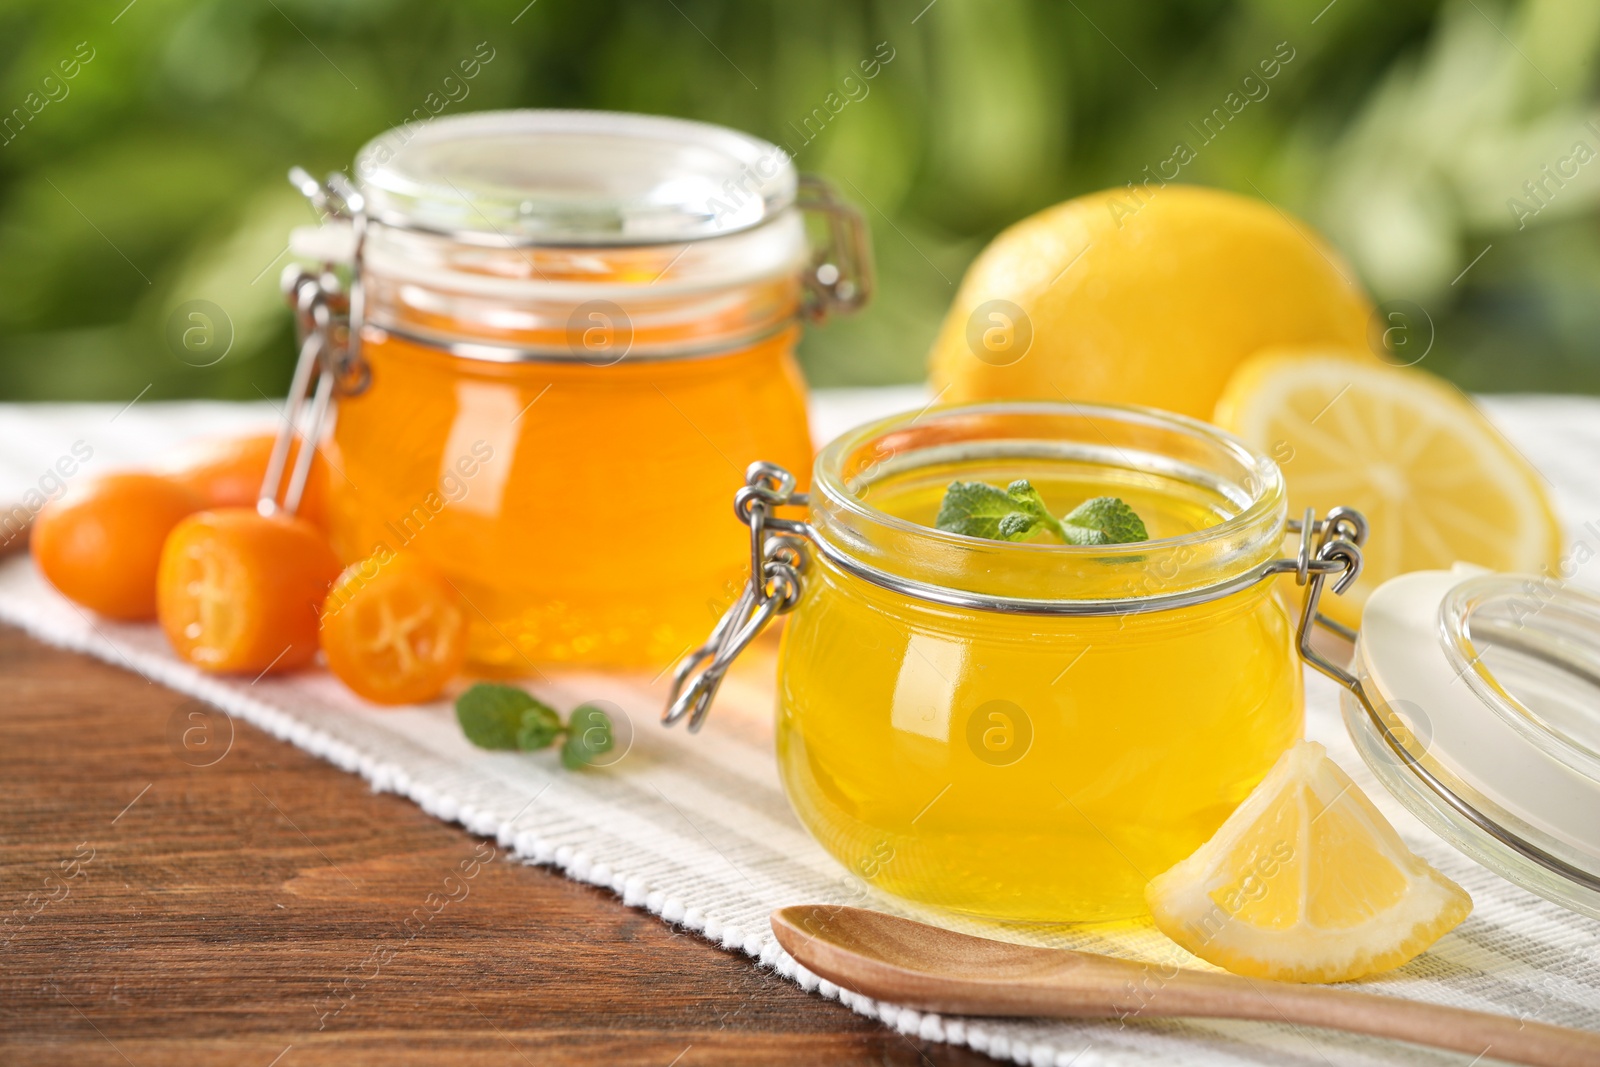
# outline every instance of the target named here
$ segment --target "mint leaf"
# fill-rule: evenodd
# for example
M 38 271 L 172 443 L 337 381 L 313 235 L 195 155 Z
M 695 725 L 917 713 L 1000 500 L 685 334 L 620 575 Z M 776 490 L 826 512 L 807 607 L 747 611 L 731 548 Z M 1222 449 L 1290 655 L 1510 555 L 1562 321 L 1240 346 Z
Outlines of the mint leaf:
M 936 528 L 949 532 L 991 539 L 1000 539 L 999 528 L 1000 520 L 1015 510 L 1013 501 L 1004 491 L 984 483 L 954 481 L 948 487 L 935 522 Z
M 1068 543 L 1082 545 L 1124 544 L 1148 540 L 1148 532 L 1141 519 L 1128 504 L 1116 497 L 1096 497 L 1081 504 L 1062 519 L 1062 535 Z
M 518 736 L 524 712 L 538 704 L 531 695 L 518 687 L 478 682 L 458 697 L 455 706 L 458 720 L 467 739 L 477 746 L 488 749 L 514 749 L 518 747 Z
M 563 729 L 559 715 L 552 707 L 536 701 L 522 712 L 516 739 L 517 747 L 523 750 L 535 750 L 550 747 Z
M 1098 497 L 1085 502 L 1060 521 L 1050 513 L 1038 491 L 1025 479 L 1018 479 L 1004 490 L 981 482 L 951 482 L 934 522 L 937 529 L 990 540 L 1023 541 L 1042 529 L 1071 545 L 1101 545 L 1139 542 L 1149 539 L 1145 525 L 1131 507 L 1117 497 Z
M 561 758 L 563 765 L 574 770 L 593 763 L 596 758 L 613 748 L 614 742 L 611 722 L 603 710 L 592 705 L 583 705 L 573 711 L 568 722 L 566 739 L 562 747 Z
M 1048 512 L 1037 492 L 1027 480 L 1017 480 L 1005 490 L 980 482 L 954 482 L 948 487 L 934 526 L 944 531 L 993 540 L 1019 541 L 1032 536 L 1040 527 L 1058 533 L 1060 524 Z

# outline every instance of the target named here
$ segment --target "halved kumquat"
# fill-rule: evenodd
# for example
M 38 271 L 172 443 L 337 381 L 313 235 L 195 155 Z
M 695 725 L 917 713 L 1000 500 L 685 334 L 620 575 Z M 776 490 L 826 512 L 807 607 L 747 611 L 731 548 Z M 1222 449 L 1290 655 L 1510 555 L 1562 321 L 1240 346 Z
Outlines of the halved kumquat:
M 320 637 L 329 669 L 357 694 L 382 704 L 416 703 L 435 698 L 462 668 L 466 656 L 467 606 L 456 589 L 422 558 L 406 551 L 396 554 L 386 549 L 347 568 L 334 585 L 325 604 Z
M 174 528 L 162 554 L 158 585 L 160 622 L 172 646 L 183 659 L 207 671 L 253 673 L 289 671 L 310 661 L 318 649 L 318 620 L 330 585 L 339 574 L 339 564 L 324 535 L 307 521 L 285 516 L 263 516 L 249 508 L 223 508 L 194 514 Z

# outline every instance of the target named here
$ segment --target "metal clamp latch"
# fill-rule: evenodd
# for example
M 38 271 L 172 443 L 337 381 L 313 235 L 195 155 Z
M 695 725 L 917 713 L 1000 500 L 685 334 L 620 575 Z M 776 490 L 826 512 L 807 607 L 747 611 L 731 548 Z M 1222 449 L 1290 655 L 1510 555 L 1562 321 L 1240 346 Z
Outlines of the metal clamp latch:
M 362 257 L 365 229 L 364 200 L 342 174 L 332 174 L 324 186 L 297 166 L 288 173 L 291 183 L 305 196 L 320 216 L 350 220 L 354 232 L 355 244 L 348 286 L 341 282 L 334 263 L 323 263 L 319 272 L 291 263 L 281 275 L 281 289 L 295 313 L 299 353 L 281 425 L 276 437 L 256 507 L 261 514 L 296 513 L 309 475 L 312 457 L 320 441 L 334 395 L 357 396 L 369 386 L 372 372 L 360 354 L 360 331 L 363 318 Z M 287 471 L 291 444 L 300 441 L 292 471 Z
M 807 506 L 808 495 L 795 492 L 796 480 L 790 472 L 774 464 L 758 462 L 747 468 L 747 484 L 735 494 L 735 514 L 750 529 L 751 577 L 738 598 L 718 622 L 707 642 L 687 655 L 676 668 L 663 723 L 671 725 L 688 715 L 688 730 L 698 732 L 730 664 L 775 617 L 794 609 L 801 592 L 800 577 L 809 564 L 803 539 L 809 532 L 807 524 L 773 516 L 773 509 L 784 505 Z
M 857 208 L 840 198 L 830 183 L 815 175 L 800 175 L 796 205 L 803 211 L 822 215 L 828 227 L 828 242 L 817 250 L 805 278 L 807 317 L 816 322 L 825 321 L 830 314 L 856 312 L 870 300 L 875 285 L 870 238 L 865 218 Z

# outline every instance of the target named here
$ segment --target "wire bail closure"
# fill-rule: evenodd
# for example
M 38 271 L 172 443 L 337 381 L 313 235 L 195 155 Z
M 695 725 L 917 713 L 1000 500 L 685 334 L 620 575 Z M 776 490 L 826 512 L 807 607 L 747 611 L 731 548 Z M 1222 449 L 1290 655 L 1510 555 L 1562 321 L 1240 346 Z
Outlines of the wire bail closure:
M 706 643 L 688 654 L 677 666 L 663 722 L 669 726 L 687 716 L 689 732 L 698 732 L 731 662 L 762 632 L 772 619 L 795 608 L 801 593 L 801 578 L 809 563 L 803 538 L 811 534 L 806 523 L 778 518 L 771 511 L 785 505 L 808 506 L 808 495 L 795 492 L 796 480 L 790 472 L 772 463 L 755 462 L 746 471 L 746 485 L 736 492 L 734 513 L 750 530 L 751 575 L 740 595 L 716 625 Z
M 324 222 L 331 217 L 350 221 L 355 241 L 348 285 L 341 281 L 335 262 L 324 262 L 316 272 L 294 263 L 286 267 L 279 281 L 286 300 L 295 311 L 299 353 L 280 427 L 276 436 L 256 505 L 262 515 L 297 513 L 315 452 L 320 443 L 334 395 L 357 396 L 369 386 L 372 372 L 360 353 L 360 334 L 364 316 L 362 261 L 366 222 L 363 197 L 342 174 L 333 173 L 323 185 L 298 166 L 289 171 L 289 181 L 303 194 Z M 288 470 L 290 448 L 299 441 L 292 470 Z

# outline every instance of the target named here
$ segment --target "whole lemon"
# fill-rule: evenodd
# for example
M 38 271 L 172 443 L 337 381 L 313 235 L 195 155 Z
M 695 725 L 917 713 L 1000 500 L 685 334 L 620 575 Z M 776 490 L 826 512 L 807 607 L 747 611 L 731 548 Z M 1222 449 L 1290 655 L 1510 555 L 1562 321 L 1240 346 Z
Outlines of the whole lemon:
M 1323 344 L 1367 351 L 1371 305 L 1351 268 L 1309 228 L 1261 201 L 1199 186 L 1172 185 L 1102 191 L 1064 202 L 1021 221 L 1000 234 L 970 266 L 930 354 L 930 381 L 941 402 L 1012 398 L 1081 400 L 1148 405 L 1208 420 L 1235 366 L 1259 350 L 1273 346 Z

